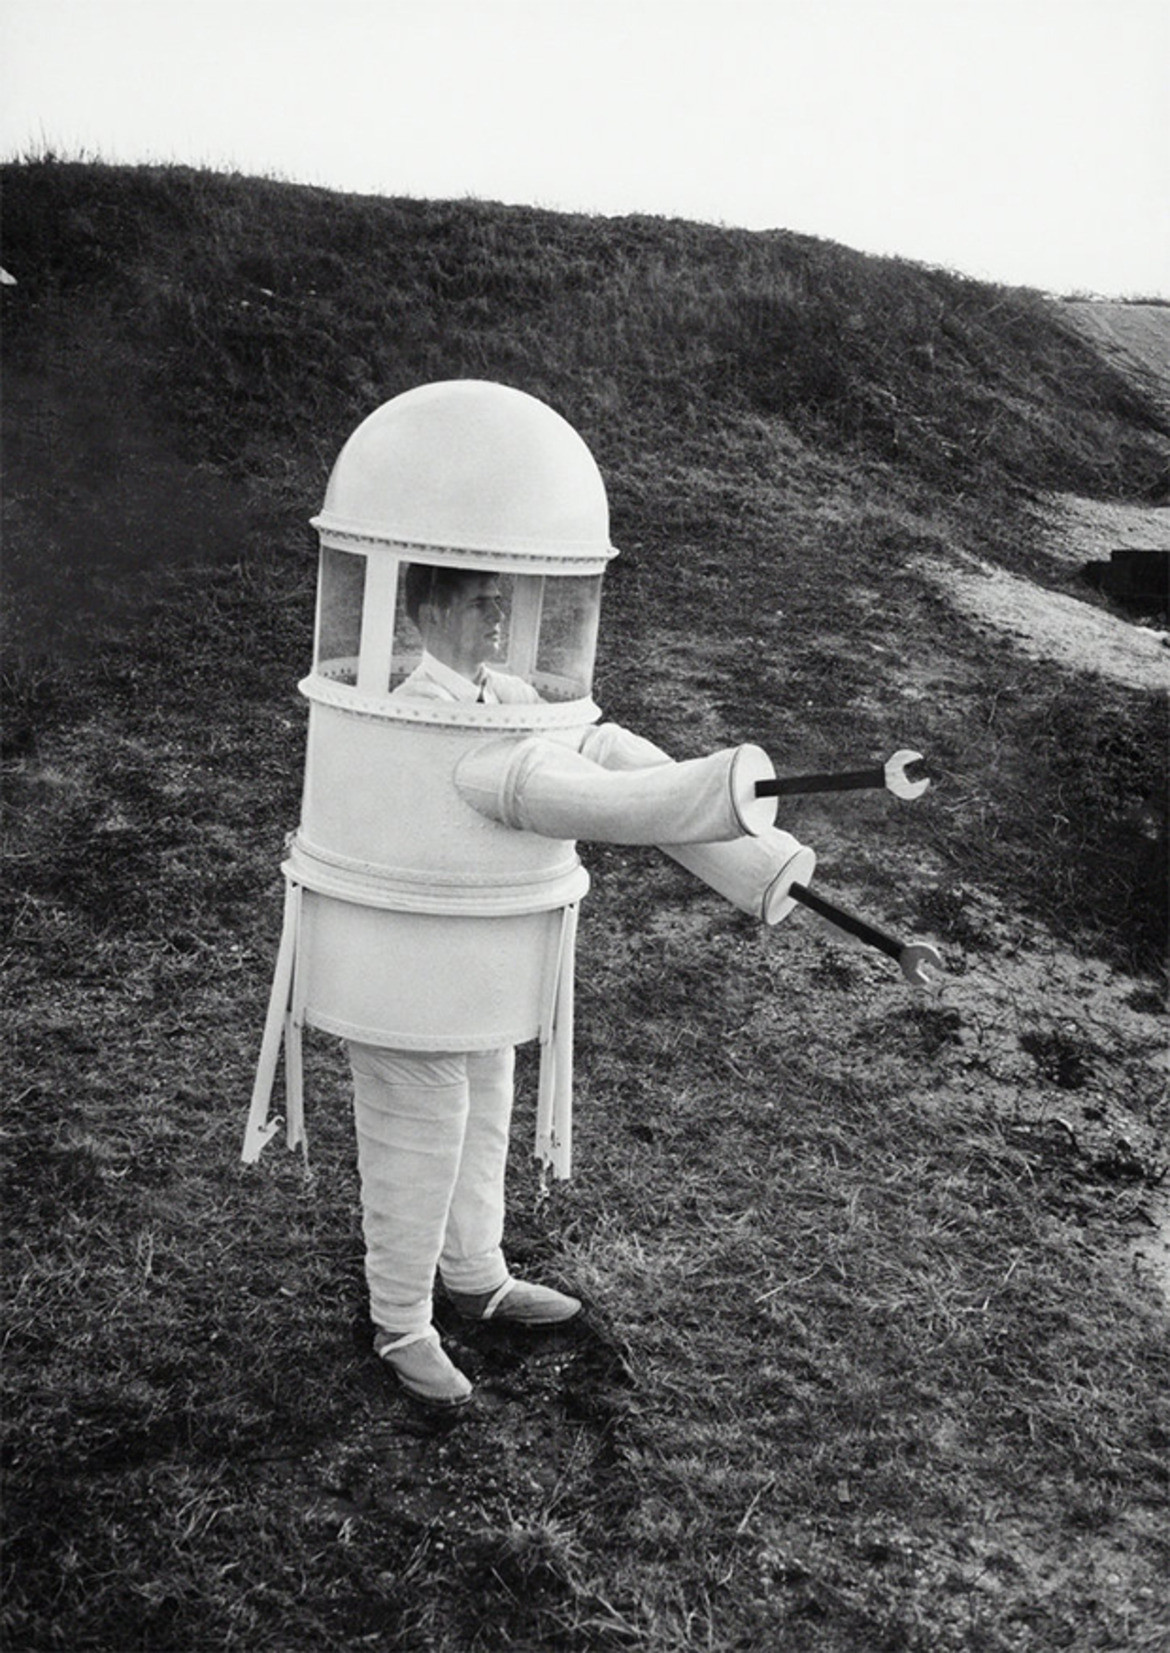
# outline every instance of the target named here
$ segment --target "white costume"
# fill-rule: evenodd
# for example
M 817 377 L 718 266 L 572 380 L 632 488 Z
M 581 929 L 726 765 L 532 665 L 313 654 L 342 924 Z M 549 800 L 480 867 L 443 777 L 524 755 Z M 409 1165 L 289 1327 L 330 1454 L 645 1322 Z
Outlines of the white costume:
M 776 799 L 756 797 L 756 783 L 775 773 L 760 749 L 746 745 L 682 763 L 601 717 L 590 696 L 602 572 L 611 555 L 604 485 L 588 450 L 574 430 L 536 399 L 498 385 L 458 380 L 409 392 L 380 407 L 350 437 L 333 470 L 318 526 L 322 550 L 314 672 L 300 685 L 310 702 L 303 810 L 285 862 L 286 916 L 243 1154 L 253 1161 L 277 1126 L 265 1121 L 279 1050 L 285 1043 L 288 1144 L 304 1143 L 298 1039 L 305 1021 L 347 1041 L 352 1062 L 372 1314 L 376 1325 L 414 1339 L 428 1335 L 434 1265 L 455 1293 L 489 1293 L 507 1277 L 500 1246 L 514 1045 L 538 1037 L 542 1046 L 536 1153 L 557 1177 L 569 1175 L 574 944 L 578 904 L 589 886 L 575 840 L 657 845 L 744 910 L 771 924 L 791 910 L 790 884 L 808 882 L 816 857 L 773 825 Z M 483 666 L 474 684 L 424 652 L 400 625 L 399 572 L 416 562 L 510 581 L 506 670 Z

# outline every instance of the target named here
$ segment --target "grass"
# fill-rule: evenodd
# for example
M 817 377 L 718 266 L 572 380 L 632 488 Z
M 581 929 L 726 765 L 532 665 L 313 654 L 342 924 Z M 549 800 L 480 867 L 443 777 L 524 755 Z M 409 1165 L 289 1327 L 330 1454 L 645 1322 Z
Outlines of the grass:
M 23 306 L 5 329 L 10 471 L 6 502 L 6 1327 L 4 1636 L 19 1650 L 586 1650 L 1161 1650 L 1170 1585 L 1166 1307 L 1124 1260 L 1151 1220 L 1165 1163 L 1164 701 L 1067 677 L 971 630 L 914 576 L 915 555 L 984 559 L 1055 584 L 1034 528 L 1047 489 L 1149 499 L 1168 453 L 1155 413 L 1038 299 L 812 241 L 649 220 L 605 222 L 475 204 L 363 201 L 254 180 L 43 162 L 5 169 L 5 257 Z M 522 1054 L 507 1244 L 518 1267 L 586 1291 L 591 1318 L 579 1337 L 530 1349 L 444 1323 L 484 1405 L 454 1432 L 427 1426 L 370 1360 L 346 1071 L 332 1041 L 308 1041 L 310 1176 L 276 1145 L 254 1169 L 237 1161 L 279 921 L 281 840 L 297 819 L 314 580 L 308 519 L 340 440 L 371 405 L 416 379 L 475 370 L 549 395 L 584 431 L 605 466 L 621 553 L 607 581 L 597 696 L 608 713 L 684 756 L 753 738 L 791 772 L 913 745 L 931 755 L 936 791 L 912 809 L 878 798 L 797 802 L 788 824 L 820 853 L 819 887 L 886 926 L 937 940 L 950 970 L 939 996 L 909 996 L 889 964 L 800 913 L 768 936 L 647 853 L 585 845 L 594 880 L 581 937 L 576 1178 L 544 1192 L 530 1167 L 534 1056 Z

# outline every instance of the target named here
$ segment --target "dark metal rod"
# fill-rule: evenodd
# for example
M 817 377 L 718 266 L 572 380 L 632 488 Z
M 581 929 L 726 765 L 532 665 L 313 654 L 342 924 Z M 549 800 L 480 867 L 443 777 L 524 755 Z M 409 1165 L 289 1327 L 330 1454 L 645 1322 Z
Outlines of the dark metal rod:
M 900 963 L 905 948 L 905 944 L 862 919 L 815 894 L 806 887 L 794 882 L 786 892 L 803 905 L 817 913 L 842 930 L 873 946 Z
M 835 774 L 826 773 L 786 778 L 776 777 L 756 782 L 756 797 L 777 797 L 810 793 L 884 788 L 886 784 L 886 774 L 883 767 Z

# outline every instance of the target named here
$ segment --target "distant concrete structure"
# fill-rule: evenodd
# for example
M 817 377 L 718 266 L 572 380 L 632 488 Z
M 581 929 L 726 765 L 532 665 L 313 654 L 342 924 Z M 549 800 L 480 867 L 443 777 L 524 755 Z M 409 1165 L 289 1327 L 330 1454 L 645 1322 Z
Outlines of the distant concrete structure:
M 1084 578 L 1095 588 L 1123 603 L 1142 608 L 1155 608 L 1163 612 L 1170 608 L 1170 551 L 1162 549 L 1121 548 L 1111 551 L 1109 561 L 1091 561 L 1083 567 Z

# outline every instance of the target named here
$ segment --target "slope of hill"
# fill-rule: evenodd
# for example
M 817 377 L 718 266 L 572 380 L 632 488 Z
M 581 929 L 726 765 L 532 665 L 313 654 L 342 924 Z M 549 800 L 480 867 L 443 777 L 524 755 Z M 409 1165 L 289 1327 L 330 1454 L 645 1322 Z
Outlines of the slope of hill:
M 1170 408 L 1170 304 L 1087 301 L 1065 301 L 1062 312 L 1099 347 L 1103 355 L 1139 381 L 1162 407 Z
M 1080 580 L 1079 563 L 1128 511 L 1165 508 L 1170 426 L 1150 390 L 1045 299 L 808 239 L 646 219 L 603 221 L 477 203 L 364 200 L 249 178 L 39 162 L 3 168 L 4 287 L 6 981 L 11 1029 L 6 1174 L 8 1527 L 2 1624 L 13 1647 L 325 1649 L 845 1650 L 1157 1647 L 1168 1583 L 1166 1303 L 1130 1251 L 1156 1261 L 1166 1138 L 1166 698 L 1161 615 L 1124 612 Z M 584 1288 L 592 1314 L 571 1346 L 524 1349 L 443 1323 L 483 1402 L 455 1435 L 434 1434 L 381 1381 L 368 1353 L 344 1064 L 329 1040 L 309 1046 L 311 1176 L 275 1147 L 248 1173 L 236 1164 L 278 927 L 280 846 L 297 810 L 316 565 L 308 524 L 342 440 L 377 403 L 423 379 L 495 377 L 545 397 L 581 429 L 607 476 L 619 555 L 607 577 L 596 693 L 606 712 L 684 757 L 752 738 L 788 773 L 855 765 L 908 745 L 928 754 L 936 786 L 914 807 L 880 797 L 794 800 L 786 825 L 819 851 L 818 888 L 890 929 L 936 940 L 949 968 L 938 994 L 910 997 L 889 964 L 801 913 L 767 936 L 651 855 L 585 846 L 594 881 L 581 933 L 577 1180 L 546 1194 L 523 1161 L 532 1121 L 532 1053 L 524 1052 L 508 1243 L 517 1264 Z M 1006 583 L 1045 616 L 1024 638 L 989 614 L 985 593 Z

